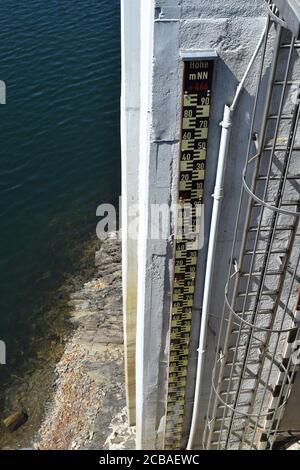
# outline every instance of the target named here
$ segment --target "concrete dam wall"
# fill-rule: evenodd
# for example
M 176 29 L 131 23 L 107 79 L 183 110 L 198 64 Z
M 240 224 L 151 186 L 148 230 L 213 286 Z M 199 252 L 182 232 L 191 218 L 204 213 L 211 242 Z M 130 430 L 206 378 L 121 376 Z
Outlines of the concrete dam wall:
M 300 417 L 292 404 L 298 392 L 296 363 L 292 356 L 297 351 L 299 296 L 298 235 L 299 203 L 299 83 L 300 78 L 299 41 L 299 1 L 291 0 L 285 8 L 280 1 L 253 0 L 246 2 L 235 0 L 122 0 L 122 203 L 123 285 L 127 404 L 130 424 L 137 426 L 137 448 L 150 449 L 210 448 L 215 449 L 270 449 L 290 431 L 300 429 Z M 177 237 L 184 204 L 191 206 L 190 227 L 199 229 L 195 237 Z

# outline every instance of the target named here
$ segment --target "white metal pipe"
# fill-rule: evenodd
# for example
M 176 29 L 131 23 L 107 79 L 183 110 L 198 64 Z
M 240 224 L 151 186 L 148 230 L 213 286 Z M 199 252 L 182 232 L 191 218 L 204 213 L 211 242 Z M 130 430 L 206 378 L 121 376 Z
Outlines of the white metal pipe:
M 222 129 L 214 194 L 213 195 L 214 200 L 211 223 L 207 260 L 203 298 L 203 302 L 199 343 L 195 391 L 194 404 L 190 433 L 187 448 L 189 450 L 193 448 L 200 411 L 200 399 L 202 387 L 204 367 L 204 359 L 206 348 L 209 314 L 209 308 L 211 295 L 211 291 L 216 250 L 221 204 L 223 196 L 223 190 L 226 165 L 232 125 L 232 118 L 239 98 L 247 77 L 259 52 L 268 29 L 268 21 L 247 68 L 243 78 L 237 88 L 233 102 L 231 106 L 225 105 L 224 109 L 223 120 L 221 124 Z
M 210 235 L 207 260 L 207 264 L 205 278 L 205 285 L 203 301 L 200 336 L 198 354 L 197 372 L 194 405 L 192 421 L 188 445 L 187 449 L 192 449 L 200 410 L 199 403 L 200 393 L 202 384 L 204 359 L 206 344 L 208 320 L 208 310 L 210 301 L 212 281 L 218 231 L 217 231 L 220 215 L 220 207 L 223 196 L 223 190 L 226 162 L 227 157 L 232 124 L 232 112 L 229 106 L 225 105 L 223 119 L 221 124 L 222 130 L 215 187 L 213 196 L 214 202 L 212 214 Z

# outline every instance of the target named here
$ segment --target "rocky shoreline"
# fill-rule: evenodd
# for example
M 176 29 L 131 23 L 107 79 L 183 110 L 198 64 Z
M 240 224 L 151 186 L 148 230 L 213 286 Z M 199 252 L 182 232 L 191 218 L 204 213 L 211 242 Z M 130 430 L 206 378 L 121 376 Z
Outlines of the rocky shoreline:
M 75 450 L 120 448 L 134 448 L 134 430 L 128 429 L 125 407 L 124 366 L 121 271 L 121 246 L 116 234 L 112 234 L 102 245 L 95 258 L 96 274 L 92 280 L 84 284 L 82 288 L 70 296 L 71 320 L 76 326 L 74 333 L 67 343 L 61 359 L 56 367 L 55 394 L 51 405 L 46 414 L 33 448 L 44 450 Z
M 34 448 L 43 450 L 112 449 L 130 449 L 135 447 L 134 430 L 128 428 L 125 404 L 124 368 L 121 269 L 121 244 L 116 233 L 111 235 L 99 248 L 98 243 L 89 243 L 83 249 L 79 272 L 70 278 L 57 294 L 62 297 L 60 321 L 67 323 L 67 327 L 58 327 L 59 340 L 49 345 L 47 341 L 37 354 L 43 356 L 36 368 L 32 367 L 20 374 L 20 383 L 12 384 L 7 394 L 10 398 L 6 408 L 12 412 L 25 410 L 29 417 L 28 421 L 14 432 L 5 431 L 2 426 L 0 445 L 2 449 Z M 54 314 L 51 323 L 51 328 L 55 329 L 57 325 Z

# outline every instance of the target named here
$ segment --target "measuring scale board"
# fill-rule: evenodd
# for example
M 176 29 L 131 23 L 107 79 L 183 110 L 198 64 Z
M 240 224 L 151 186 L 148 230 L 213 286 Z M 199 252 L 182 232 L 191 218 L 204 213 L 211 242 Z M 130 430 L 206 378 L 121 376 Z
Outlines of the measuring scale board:
M 164 448 L 170 450 L 181 449 L 184 433 L 185 398 L 186 392 L 192 317 L 198 256 L 198 249 L 192 246 L 190 236 L 186 240 L 184 231 L 183 237 L 175 239 L 174 272 L 171 311 L 167 409 L 164 442 Z M 210 114 L 212 82 L 214 65 L 214 60 L 201 59 L 184 61 L 182 112 L 182 124 L 179 177 L 179 206 L 188 205 L 192 206 L 192 216 L 191 221 L 193 233 L 195 235 L 197 221 L 196 208 L 203 204 Z

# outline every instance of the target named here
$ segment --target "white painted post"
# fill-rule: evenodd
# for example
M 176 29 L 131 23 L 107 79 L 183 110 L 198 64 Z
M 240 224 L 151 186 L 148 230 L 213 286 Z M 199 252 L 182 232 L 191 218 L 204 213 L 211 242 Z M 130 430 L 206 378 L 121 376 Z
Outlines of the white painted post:
M 141 5 L 141 33 L 140 51 L 141 81 L 140 98 L 141 102 L 140 123 L 140 152 L 139 185 L 140 198 L 139 202 L 140 210 L 138 262 L 138 280 L 139 278 L 137 329 L 136 358 L 136 403 L 137 449 L 150 449 L 155 447 L 155 423 L 156 413 L 151 403 L 148 391 L 149 379 L 149 352 L 151 337 L 151 315 L 149 309 L 152 295 L 148 288 L 149 274 L 148 270 L 149 230 L 149 192 L 150 178 L 149 171 L 150 165 L 152 108 L 152 85 L 153 63 L 153 41 L 154 19 L 154 0 L 142 0 Z
M 128 414 L 130 426 L 135 424 L 135 354 L 136 332 L 137 276 L 137 237 L 129 236 L 129 228 L 135 215 L 135 209 L 138 205 L 138 179 L 139 157 L 140 81 L 140 0 L 121 0 L 121 27 L 122 49 L 122 86 L 121 109 L 122 169 L 122 248 L 124 325 L 125 359 L 126 392 Z

